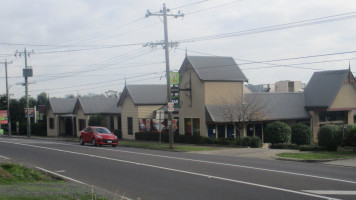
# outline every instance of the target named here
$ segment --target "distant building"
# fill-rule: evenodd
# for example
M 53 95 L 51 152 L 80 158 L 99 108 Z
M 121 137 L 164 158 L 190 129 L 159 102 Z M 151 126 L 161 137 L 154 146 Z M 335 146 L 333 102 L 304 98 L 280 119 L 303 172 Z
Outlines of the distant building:
M 275 92 L 277 93 L 294 92 L 302 92 L 303 90 L 303 83 L 302 85 L 301 81 L 292 81 L 287 80 L 283 81 L 280 81 L 275 83 Z

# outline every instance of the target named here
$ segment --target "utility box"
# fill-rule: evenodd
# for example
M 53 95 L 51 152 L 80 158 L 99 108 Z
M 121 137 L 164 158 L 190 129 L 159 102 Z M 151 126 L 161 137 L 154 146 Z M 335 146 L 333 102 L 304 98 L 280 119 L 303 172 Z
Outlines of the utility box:
M 32 68 L 27 68 L 29 69 L 23 69 L 23 77 L 32 77 L 33 76 L 33 72 Z

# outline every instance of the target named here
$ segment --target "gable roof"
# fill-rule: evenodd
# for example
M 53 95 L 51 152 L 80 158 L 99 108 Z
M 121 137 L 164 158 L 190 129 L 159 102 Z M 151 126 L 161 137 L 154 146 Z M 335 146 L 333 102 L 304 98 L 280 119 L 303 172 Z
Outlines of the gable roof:
M 245 98 L 257 98 L 264 105 L 264 120 L 262 121 L 277 120 L 303 119 L 309 119 L 310 117 L 308 113 L 304 107 L 304 97 L 303 93 L 252 93 L 250 94 L 245 94 Z M 229 122 L 230 120 L 225 116 L 224 111 L 227 105 L 223 105 L 206 105 L 206 113 L 208 122 Z
M 126 96 L 127 95 L 131 96 L 132 99 L 135 105 L 162 105 L 167 104 L 167 87 L 168 86 L 164 85 L 150 84 L 152 85 L 126 85 L 123 91 L 122 96 L 122 97 L 118 103 L 120 106 L 123 100 Z
M 121 107 L 117 107 L 117 104 L 119 100 L 119 98 L 107 97 L 81 97 L 77 99 L 83 110 L 84 114 L 120 114 L 121 112 Z
M 77 98 L 50 98 L 49 100 L 49 104 L 52 109 L 52 110 L 54 114 L 73 114 L 75 105 L 77 100 Z
M 305 107 L 309 108 L 312 107 L 326 108 L 330 107 L 332 103 L 336 97 L 344 82 L 349 74 L 350 70 L 349 69 L 345 70 L 337 70 L 317 72 L 314 73 L 304 91 L 305 97 Z
M 248 80 L 244 74 L 238 66 L 232 57 L 227 57 L 205 56 L 187 56 L 184 61 L 181 68 L 182 70 L 187 64 L 188 61 L 197 74 L 200 79 L 204 81 L 243 81 L 247 82 Z

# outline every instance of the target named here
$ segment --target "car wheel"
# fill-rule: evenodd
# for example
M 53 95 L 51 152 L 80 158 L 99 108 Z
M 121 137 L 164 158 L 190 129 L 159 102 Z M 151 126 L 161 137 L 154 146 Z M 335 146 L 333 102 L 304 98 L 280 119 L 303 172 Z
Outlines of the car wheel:
M 92 142 L 92 146 L 96 146 L 97 145 L 95 139 L 93 137 Z
M 84 145 L 84 143 L 82 137 L 80 137 L 80 145 Z

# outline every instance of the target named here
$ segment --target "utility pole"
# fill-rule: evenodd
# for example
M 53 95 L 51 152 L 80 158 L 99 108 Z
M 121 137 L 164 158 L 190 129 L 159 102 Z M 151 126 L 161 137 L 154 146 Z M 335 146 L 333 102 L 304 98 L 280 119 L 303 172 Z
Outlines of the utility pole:
M 28 77 L 32 77 L 33 75 L 33 73 L 32 68 L 27 65 L 27 56 L 30 56 L 31 53 L 33 53 L 33 50 L 29 52 L 27 52 L 26 47 L 23 52 L 20 52 L 16 51 L 15 56 L 19 55 L 21 57 L 22 54 L 24 54 L 25 60 L 25 69 L 23 69 L 23 76 L 25 79 L 25 92 L 26 102 L 27 126 L 27 136 L 30 137 L 31 137 L 31 123 L 29 113 L 29 106 L 28 89 Z
M 8 133 L 10 137 L 11 135 L 11 126 L 10 109 L 10 100 L 9 95 L 8 78 L 8 73 L 7 66 L 8 64 L 12 64 L 12 60 L 11 62 L 7 62 L 6 58 L 4 63 L 5 65 L 5 72 L 6 86 L 7 102 L 7 110 L 8 126 Z
M 170 76 L 169 53 L 169 45 L 173 46 L 178 44 L 176 43 L 169 43 L 168 40 L 168 33 L 167 16 L 172 16 L 176 18 L 185 16 L 181 13 L 180 12 L 179 10 L 178 14 L 168 14 L 166 13 L 171 11 L 170 10 L 166 8 L 165 4 L 163 4 L 163 10 L 160 11 L 160 13 L 151 13 L 148 9 L 147 12 L 146 17 L 153 16 L 163 16 L 164 30 L 164 43 L 151 43 L 150 43 L 145 46 L 151 46 L 162 45 L 164 44 L 165 54 L 166 64 L 166 68 L 167 88 L 167 103 L 172 101 L 171 100 Z M 168 111 L 168 115 L 169 133 L 169 148 L 173 150 L 173 145 L 174 139 L 172 123 L 172 112 Z M 167 106 L 167 111 L 168 109 L 168 104 Z

